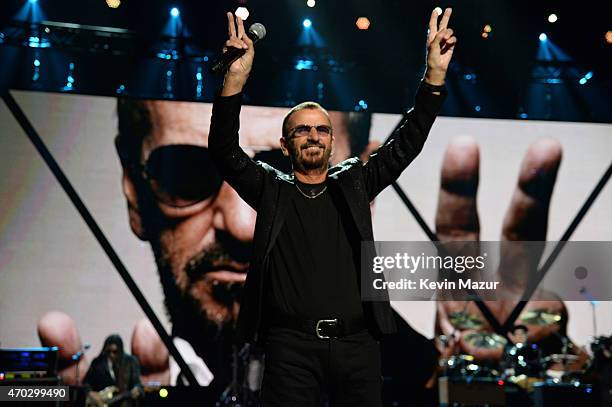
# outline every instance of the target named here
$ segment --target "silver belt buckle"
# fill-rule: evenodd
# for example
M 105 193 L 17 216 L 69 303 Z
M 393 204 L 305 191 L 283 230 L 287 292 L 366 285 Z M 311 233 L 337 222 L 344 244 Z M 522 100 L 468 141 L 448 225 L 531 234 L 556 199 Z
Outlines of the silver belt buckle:
M 323 335 L 320 332 L 320 324 L 325 323 L 331 324 L 333 323 L 337 324 L 338 323 L 338 319 L 336 318 L 334 319 L 326 319 L 318 320 L 315 328 L 316 334 L 319 339 L 329 339 L 332 337 Z

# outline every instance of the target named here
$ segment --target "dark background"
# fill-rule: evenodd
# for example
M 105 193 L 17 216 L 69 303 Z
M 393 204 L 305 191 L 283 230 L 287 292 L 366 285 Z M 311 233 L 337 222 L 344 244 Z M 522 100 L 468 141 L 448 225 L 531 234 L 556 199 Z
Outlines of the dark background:
M 0 56 L 2 60 L 0 83 L 13 88 L 64 91 L 70 62 L 74 63 L 72 92 L 107 95 L 118 93 L 136 97 L 210 101 L 221 79 L 208 74 L 207 65 L 218 55 L 227 34 L 225 12 L 246 5 L 252 13 L 246 23 L 261 22 L 267 27 L 268 36 L 257 48 L 256 62 L 247 91 L 248 102 L 257 105 L 288 106 L 307 99 L 317 100 L 330 109 L 345 110 L 364 110 L 397 113 L 410 106 L 418 80 L 423 75 L 427 21 L 434 6 L 453 7 L 452 26 L 459 40 L 448 77 L 449 99 L 441 113 L 452 116 L 612 122 L 612 110 L 609 106 L 612 89 L 612 44 L 605 43 L 604 34 L 612 28 L 612 2 L 508 1 L 463 0 L 446 2 L 389 0 L 318 1 L 315 8 L 306 7 L 306 0 L 197 1 L 123 0 L 117 9 L 110 9 L 104 0 L 39 0 L 34 4 L 43 11 L 45 20 L 129 29 L 130 33 L 119 39 L 88 36 L 82 32 L 73 33 L 72 40 L 45 48 L 26 47 L 22 39 L 9 39 L 14 17 L 28 1 L 2 0 Z M 171 7 L 179 7 L 183 33 L 176 38 L 161 38 Z M 310 18 L 314 24 L 309 33 L 318 40 L 304 45 L 303 18 Z M 367 16 L 371 21 L 370 29 L 362 32 L 354 26 L 358 16 Z M 559 49 L 547 60 L 537 56 L 540 47 Z M 32 81 L 32 61 L 37 58 L 41 62 L 39 79 Z M 160 50 L 175 50 L 171 60 L 156 58 Z M 487 40 L 480 37 L 485 23 L 493 27 Z M 202 73 L 202 92 L 196 93 L 198 68 Z M 552 25 L 546 19 L 551 12 L 558 14 L 559 20 Z M 590 71 L 593 77 L 582 86 L 578 81 Z M 309 69 L 296 69 L 299 60 L 308 61 Z M 543 44 L 537 37 L 544 31 L 549 39 Z M 167 89 L 167 71 L 171 71 L 171 91 Z M 106 40 L 108 50 L 100 46 Z

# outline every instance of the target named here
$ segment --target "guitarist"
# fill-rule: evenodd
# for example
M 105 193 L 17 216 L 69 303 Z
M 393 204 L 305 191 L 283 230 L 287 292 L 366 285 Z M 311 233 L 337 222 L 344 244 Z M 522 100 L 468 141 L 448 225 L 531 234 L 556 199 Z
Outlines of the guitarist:
M 88 399 L 91 405 L 99 407 L 112 405 L 125 407 L 138 405 L 138 399 L 144 394 L 140 380 L 140 367 L 136 358 L 124 352 L 123 341 L 117 333 L 106 337 L 101 354 L 92 361 L 84 380 L 85 384 L 89 386 Z M 111 392 L 103 391 L 112 387 L 116 388 Z M 107 396 L 112 392 L 112 397 Z

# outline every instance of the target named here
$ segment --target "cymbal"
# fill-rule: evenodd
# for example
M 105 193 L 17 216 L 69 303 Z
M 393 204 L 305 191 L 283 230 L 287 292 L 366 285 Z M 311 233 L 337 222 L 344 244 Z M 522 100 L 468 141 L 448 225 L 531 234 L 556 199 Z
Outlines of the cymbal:
M 534 384 L 543 382 L 542 378 L 535 377 L 531 377 L 524 374 L 520 374 L 522 375 L 508 377 L 507 380 L 517 385 L 523 389 L 529 392 L 533 391 L 534 387 Z
M 555 363 L 559 363 L 574 362 L 578 360 L 579 356 L 571 354 L 552 354 L 550 355 L 542 358 L 542 363 L 548 363 L 550 362 Z
M 472 332 L 465 335 L 464 340 L 469 344 L 475 347 L 491 349 L 496 348 L 501 348 L 505 346 L 507 342 L 505 338 L 499 335 L 494 333 L 484 332 Z
M 449 320 L 454 327 L 461 330 L 470 329 L 479 329 L 484 325 L 484 321 L 476 315 L 472 314 L 462 311 L 454 312 L 449 314 Z
M 447 358 L 441 358 L 439 361 L 440 366 L 447 366 L 451 367 L 473 362 L 475 360 L 474 356 L 465 354 L 459 354 L 457 355 L 453 355 Z
M 531 325 L 550 325 L 561 322 L 562 317 L 560 312 L 550 312 L 545 309 L 536 309 L 523 312 L 520 318 L 520 320 L 526 324 Z

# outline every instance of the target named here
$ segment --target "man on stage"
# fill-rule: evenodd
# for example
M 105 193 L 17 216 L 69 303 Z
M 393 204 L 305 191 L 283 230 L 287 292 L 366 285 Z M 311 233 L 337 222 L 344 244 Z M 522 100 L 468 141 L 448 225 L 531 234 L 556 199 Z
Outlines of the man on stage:
M 438 24 L 440 9 L 435 9 L 431 16 L 427 41 L 427 70 L 417 92 L 414 108 L 405 114 L 401 126 L 364 164 L 355 157 L 330 168 L 329 159 L 333 151 L 334 135 L 327 111 L 314 102 L 302 103 L 293 108 L 284 119 L 280 141 L 282 152 L 291 158 L 293 174 L 285 174 L 263 163 L 253 161 L 239 146 L 239 117 L 243 91 L 253 63 L 254 47 L 245 32 L 242 20 L 228 12 L 229 38 L 225 45 L 246 50 L 244 55 L 230 65 L 221 92 L 214 102 L 209 139 L 209 149 L 224 178 L 257 213 L 253 250 L 238 322 L 240 340 L 264 343 L 266 359 L 262 392 L 263 406 L 319 406 L 324 393 L 333 406 L 381 406 L 381 388 L 380 353 L 377 337 L 396 330 L 389 301 L 362 302 L 360 295 L 360 241 L 373 241 L 373 234 L 369 204 L 385 187 L 394 182 L 421 150 L 445 96 L 444 80 L 456 41 L 451 29 L 447 28 L 451 10 L 447 9 Z
M 113 405 L 125 407 L 137 405 L 137 400 L 144 394 L 140 380 L 140 368 L 137 359 L 132 356 L 125 353 L 123 347 L 123 342 L 121 338 L 118 334 L 113 334 L 106 338 L 100 355 L 93 360 L 83 382 L 90 387 L 88 399 L 92 405 L 99 406 L 106 406 L 111 404 L 110 401 L 114 399 L 117 404 L 113 403 Z M 111 387 L 115 387 L 115 393 L 111 399 L 103 399 L 99 392 Z

